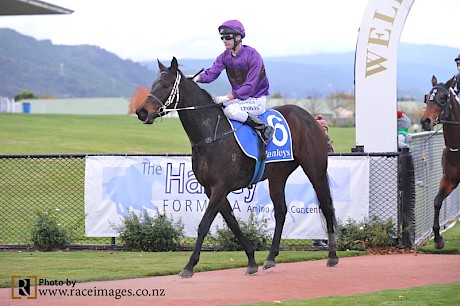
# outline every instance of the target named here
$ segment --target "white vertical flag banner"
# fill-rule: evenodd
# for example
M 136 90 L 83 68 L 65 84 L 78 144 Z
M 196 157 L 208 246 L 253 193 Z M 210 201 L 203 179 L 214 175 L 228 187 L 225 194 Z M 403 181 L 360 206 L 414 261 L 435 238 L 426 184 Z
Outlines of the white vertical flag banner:
M 397 152 L 397 54 L 400 37 L 406 19 L 414 0 L 369 0 L 359 31 L 355 57 L 355 86 L 356 118 L 356 145 L 364 146 L 365 152 Z
M 190 156 L 88 156 L 86 160 L 85 179 L 85 232 L 88 237 L 118 237 L 117 228 L 123 224 L 123 218 L 131 212 L 139 214 L 146 212 L 152 216 L 158 213 L 164 213 L 175 222 L 180 220 L 184 227 L 184 234 L 188 237 L 196 237 L 197 229 L 208 204 L 208 199 L 203 188 L 197 181 L 193 173 Z M 349 218 L 359 221 L 368 217 L 369 205 L 369 156 L 330 156 L 328 171 L 331 190 L 338 219 L 344 222 Z M 309 180 L 300 167 L 289 177 L 286 187 L 286 203 L 288 210 L 283 234 L 283 238 L 302 239 L 318 239 L 327 238 L 316 195 Z M 244 188 L 228 194 L 228 199 L 237 218 L 247 222 L 251 214 L 256 222 L 267 222 L 267 230 L 273 234 L 275 224 L 273 204 L 269 196 L 267 180 L 264 180 L 251 189 Z M 211 232 L 215 232 L 216 226 L 223 227 L 223 219 L 219 214 L 211 227 Z

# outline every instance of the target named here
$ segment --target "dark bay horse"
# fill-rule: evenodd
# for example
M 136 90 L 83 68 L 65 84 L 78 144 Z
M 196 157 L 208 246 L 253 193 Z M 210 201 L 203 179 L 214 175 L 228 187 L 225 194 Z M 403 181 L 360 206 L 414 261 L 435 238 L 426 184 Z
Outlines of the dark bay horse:
M 192 277 L 194 267 L 198 262 L 203 242 L 217 213 L 221 214 L 229 227 L 243 247 L 248 258 L 247 274 L 254 274 L 259 270 L 254 257 L 254 250 L 242 232 L 234 215 L 227 197 L 230 192 L 246 187 L 251 180 L 256 162 L 244 154 L 234 137 L 232 129 L 224 114 L 221 106 L 214 103 L 213 98 L 193 81 L 185 77 L 179 69 L 177 59 L 173 58 L 168 69 L 158 60 L 160 73 L 158 78 L 153 82 L 150 93 L 143 103 L 136 111 L 139 120 L 146 124 L 152 124 L 156 118 L 163 116 L 166 112 L 173 109 L 178 111 L 180 120 L 189 138 L 192 148 L 192 168 L 197 179 L 204 188 L 209 202 L 198 228 L 198 235 L 195 247 L 189 261 L 180 273 L 180 277 Z M 335 266 L 339 260 L 336 254 L 336 245 L 335 232 L 337 225 L 327 174 L 328 155 L 326 137 L 320 126 L 310 114 L 301 108 L 293 105 L 287 105 L 276 108 L 287 120 L 292 133 L 293 152 L 294 160 L 285 162 L 267 163 L 262 180 L 268 179 L 271 198 L 273 202 L 276 222 L 274 234 L 269 254 L 263 266 L 264 270 L 276 266 L 275 258 L 279 253 L 279 245 L 287 211 L 285 199 L 285 185 L 290 174 L 300 165 L 310 180 L 316 192 L 320 207 L 326 221 L 329 243 L 327 266 Z
M 440 181 L 438 192 L 434 200 L 434 210 L 435 208 L 433 228 L 434 235 L 434 244 L 437 249 L 442 249 L 444 246 L 444 238 L 440 235 L 439 214 L 444 199 L 460 184 L 460 105 L 452 88 L 456 78 L 451 79 L 445 83 L 439 83 L 434 75 L 432 78 L 432 88 L 429 94 L 425 96 L 426 108 L 421 118 L 421 123 L 424 130 L 428 131 L 432 129 L 434 125 L 441 123 L 443 126 L 443 131 L 445 146 L 442 156 L 442 163 L 443 175 Z

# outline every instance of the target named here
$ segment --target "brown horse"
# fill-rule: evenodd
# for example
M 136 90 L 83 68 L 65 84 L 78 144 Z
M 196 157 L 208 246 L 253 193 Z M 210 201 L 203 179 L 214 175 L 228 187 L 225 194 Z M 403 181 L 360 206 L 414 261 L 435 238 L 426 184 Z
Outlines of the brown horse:
M 434 75 L 432 78 L 432 88 L 429 94 L 425 96 L 426 109 L 422 115 L 421 122 L 423 129 L 427 131 L 431 130 L 433 126 L 439 123 L 443 124 L 443 131 L 445 146 L 442 156 L 442 163 L 443 175 L 441 179 L 439 189 L 434 201 L 434 209 L 435 209 L 433 226 L 434 236 L 434 244 L 437 249 L 442 249 L 444 246 L 444 238 L 440 235 L 439 214 L 444 199 L 457 187 L 460 182 L 460 105 L 452 88 L 455 82 L 455 78 L 450 79 L 447 83 L 439 83 Z
M 220 213 L 246 252 L 248 259 L 246 274 L 254 274 L 259 270 L 254 257 L 254 250 L 242 232 L 234 215 L 227 197 L 230 192 L 246 187 L 251 181 L 256 163 L 254 159 L 247 157 L 240 148 L 234 136 L 231 127 L 224 114 L 221 106 L 214 103 L 213 98 L 190 79 L 186 78 L 178 68 L 178 61 L 174 57 L 168 69 L 158 60 L 160 75 L 153 83 L 150 93 L 144 102 L 136 111 L 139 120 L 146 124 L 152 124 L 156 118 L 163 116 L 168 111 L 177 110 L 182 124 L 189 138 L 192 148 L 192 168 L 197 179 L 204 188 L 209 202 L 198 228 L 198 235 L 194 250 L 188 263 L 180 273 L 180 277 L 192 277 L 194 266 L 198 263 L 203 241 L 216 215 Z M 335 230 L 337 226 L 330 190 L 327 173 L 328 158 L 326 137 L 320 126 L 310 114 L 301 108 L 293 105 L 287 105 L 276 108 L 288 121 L 292 134 L 293 151 L 294 161 L 267 163 L 262 180 L 268 179 L 271 198 L 273 202 L 276 222 L 274 234 L 269 254 L 263 266 L 264 270 L 276 266 L 275 258 L 279 253 L 279 245 L 287 211 L 285 199 L 285 185 L 290 174 L 300 165 L 309 178 L 316 192 L 319 204 L 326 221 L 329 243 L 327 266 L 337 265 Z

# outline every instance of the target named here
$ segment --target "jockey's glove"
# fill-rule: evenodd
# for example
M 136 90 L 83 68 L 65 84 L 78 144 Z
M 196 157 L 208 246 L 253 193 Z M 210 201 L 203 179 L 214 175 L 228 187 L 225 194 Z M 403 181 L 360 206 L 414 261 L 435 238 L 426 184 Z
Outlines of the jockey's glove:
M 217 104 L 221 104 L 226 102 L 230 100 L 228 98 L 225 94 L 225 96 L 218 96 L 213 98 L 214 102 Z

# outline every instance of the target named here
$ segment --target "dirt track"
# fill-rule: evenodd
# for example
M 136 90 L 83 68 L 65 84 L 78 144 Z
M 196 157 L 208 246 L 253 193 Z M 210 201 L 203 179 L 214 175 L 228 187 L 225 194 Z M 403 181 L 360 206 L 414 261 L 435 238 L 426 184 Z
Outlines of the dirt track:
M 336 267 L 328 268 L 325 260 L 280 264 L 276 268 L 265 271 L 260 269 L 258 274 L 251 276 L 244 275 L 245 268 L 196 273 L 192 279 L 180 279 L 177 275 L 103 282 L 78 283 L 73 289 L 126 289 L 134 292 L 138 289 L 160 289 L 155 292 L 165 296 L 137 297 L 123 297 L 119 299 L 112 297 L 39 297 L 35 300 L 11 300 L 11 289 L 0 289 L 0 305 L 102 305 L 143 305 L 147 304 L 164 305 L 221 305 L 279 301 L 327 296 L 348 295 L 392 289 L 398 289 L 435 284 L 460 282 L 460 255 L 403 254 L 393 255 L 370 255 L 340 259 L 340 263 Z M 64 287 L 39 287 L 41 288 L 66 288 Z

